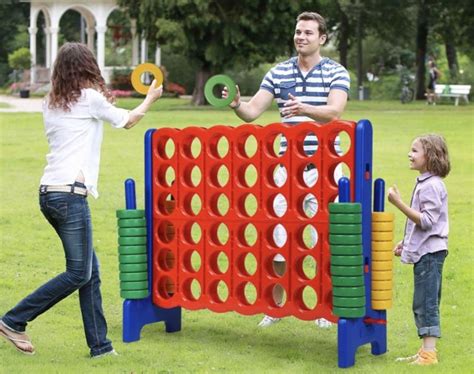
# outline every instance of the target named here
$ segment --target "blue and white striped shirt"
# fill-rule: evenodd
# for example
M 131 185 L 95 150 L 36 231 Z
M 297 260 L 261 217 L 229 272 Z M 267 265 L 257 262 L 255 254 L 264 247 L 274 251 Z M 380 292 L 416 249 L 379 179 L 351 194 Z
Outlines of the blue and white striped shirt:
M 260 88 L 268 91 L 275 97 L 281 115 L 282 111 L 290 93 L 304 103 L 317 106 L 320 105 L 326 105 L 330 90 L 335 89 L 339 89 L 348 93 L 350 86 L 350 78 L 346 69 L 338 63 L 330 59 L 325 57 L 304 76 L 299 68 L 297 57 L 293 57 L 288 60 L 277 65 L 268 72 L 263 79 Z M 316 151 L 318 143 L 316 136 L 306 136 L 304 143 L 304 149 L 307 154 L 312 154 Z M 306 121 L 315 121 L 307 116 L 297 116 L 286 119 L 282 117 L 282 122 L 290 124 L 295 124 Z M 282 138 L 280 146 L 280 153 L 285 153 L 287 145 L 286 139 Z M 336 144 L 337 149 L 340 144 Z

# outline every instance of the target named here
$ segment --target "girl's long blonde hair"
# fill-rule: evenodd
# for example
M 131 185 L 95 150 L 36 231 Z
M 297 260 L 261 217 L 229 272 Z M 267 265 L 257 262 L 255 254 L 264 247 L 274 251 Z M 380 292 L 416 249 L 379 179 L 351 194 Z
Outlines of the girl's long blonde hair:
M 448 150 L 447 145 L 445 140 L 442 136 L 435 134 L 427 134 L 415 138 L 422 144 L 424 151 L 425 155 L 427 164 L 427 171 L 435 175 L 437 175 L 443 178 L 449 174 L 451 167 L 450 163 Z

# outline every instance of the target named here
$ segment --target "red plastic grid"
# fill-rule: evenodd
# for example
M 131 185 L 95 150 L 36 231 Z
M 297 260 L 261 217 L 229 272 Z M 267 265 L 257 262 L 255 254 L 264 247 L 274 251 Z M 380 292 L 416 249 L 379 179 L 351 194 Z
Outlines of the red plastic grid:
M 152 295 L 154 304 L 167 308 L 181 306 L 190 309 L 209 309 L 217 312 L 234 311 L 248 315 L 262 313 L 277 317 L 292 315 L 300 319 L 309 320 L 322 317 L 334 321 L 338 319 L 332 313 L 332 290 L 330 274 L 330 254 L 328 240 L 328 203 L 334 201 L 338 193 L 333 175 L 337 164 L 344 162 L 352 174 L 354 170 L 355 122 L 334 121 L 325 125 L 308 122 L 293 126 L 277 123 L 265 126 L 243 125 L 238 127 L 216 126 L 209 128 L 188 127 L 182 130 L 167 128 L 157 129 L 153 135 L 153 286 Z M 319 207 L 316 215 L 308 218 L 302 207 L 304 198 L 309 192 L 317 198 Z M 342 157 L 335 152 L 334 139 L 343 131 L 350 137 L 350 148 Z M 317 135 L 319 144 L 317 152 L 309 157 L 303 150 L 303 139 L 310 133 Z M 317 167 L 319 176 L 315 185 L 309 188 L 303 180 L 303 171 L 309 163 Z M 317 230 L 318 240 L 315 248 L 308 248 L 303 238 L 303 229 L 310 224 Z M 287 242 L 280 249 L 273 240 L 273 229 L 278 224 L 283 224 L 288 234 Z M 273 208 L 273 199 L 278 194 L 283 194 L 289 206 L 283 217 L 278 217 Z M 286 272 L 281 276 L 277 275 L 272 264 L 277 252 L 286 258 Z M 285 166 L 289 176 L 283 186 L 277 186 L 273 174 L 278 165 Z M 283 305 L 277 306 L 271 293 L 277 284 L 284 288 L 287 298 Z M 275 141 L 282 133 L 289 143 L 286 153 L 279 156 L 274 147 Z M 312 279 L 303 270 L 303 261 L 308 255 L 316 264 L 316 275 Z M 252 193 L 258 205 L 256 212 L 248 212 L 243 201 Z M 258 235 L 255 242 L 247 243 L 244 231 L 251 224 Z M 307 305 L 302 294 L 308 290 L 317 296 L 317 305 Z M 245 144 L 252 136 L 258 148 L 255 154 L 249 154 Z M 248 177 L 247 167 L 257 171 L 256 183 L 250 187 Z M 229 235 L 226 243 L 220 243 L 219 230 L 226 226 Z M 224 193 L 230 207 L 225 212 L 217 206 Z M 229 177 L 227 183 L 219 178 L 218 169 L 227 167 Z M 250 273 L 245 261 L 250 255 L 257 266 Z M 198 242 L 193 238 L 192 229 L 200 226 L 201 236 Z M 220 152 L 222 139 L 228 139 L 228 153 Z M 202 205 L 200 212 L 192 208 L 191 203 L 200 200 Z M 195 186 L 192 176 L 200 178 Z M 167 148 L 170 142 L 174 144 L 174 149 Z M 227 287 L 227 295 L 219 292 Z M 351 192 L 355 188 L 351 177 Z M 222 262 L 229 265 L 222 269 Z

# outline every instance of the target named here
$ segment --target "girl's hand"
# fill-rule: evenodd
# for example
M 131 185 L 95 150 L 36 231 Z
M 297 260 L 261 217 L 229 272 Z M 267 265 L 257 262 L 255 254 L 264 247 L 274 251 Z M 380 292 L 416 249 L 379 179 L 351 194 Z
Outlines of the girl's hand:
M 239 87 L 240 86 L 236 85 L 236 94 L 233 101 L 229 104 L 229 106 L 231 109 L 235 109 L 239 106 L 240 106 L 241 101 L 240 97 L 241 98 Z M 229 98 L 228 97 L 228 88 L 225 86 L 222 91 L 221 94 L 223 99 Z
M 394 255 L 397 256 L 401 256 L 401 255 L 403 248 L 402 241 L 401 241 L 398 243 L 397 244 L 393 250 Z
M 150 86 L 146 96 L 146 99 L 148 99 L 152 102 L 154 102 L 160 98 L 163 92 L 163 86 L 161 85 L 158 87 L 154 86 L 156 85 L 156 80 L 154 79 Z
M 397 205 L 397 204 L 401 199 L 400 193 L 396 185 L 394 185 L 388 189 L 388 199 L 392 204 Z

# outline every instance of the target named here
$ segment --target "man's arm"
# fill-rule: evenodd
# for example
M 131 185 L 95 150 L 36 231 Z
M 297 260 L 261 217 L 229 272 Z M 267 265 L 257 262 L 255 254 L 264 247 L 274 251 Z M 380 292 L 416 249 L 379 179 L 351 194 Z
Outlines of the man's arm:
M 257 118 L 266 110 L 270 107 L 273 100 L 273 95 L 268 91 L 261 89 L 253 96 L 249 102 L 245 102 L 241 101 L 240 93 L 238 85 L 236 86 L 237 92 L 235 97 L 233 101 L 229 105 L 235 112 L 237 116 L 246 122 L 251 122 Z M 228 94 L 226 87 L 222 92 L 222 97 L 226 98 Z
M 282 116 L 285 118 L 290 118 L 296 116 L 306 116 L 320 123 L 325 123 L 340 117 L 346 105 L 348 95 L 344 90 L 334 89 L 330 91 L 326 105 L 314 106 L 314 105 L 302 103 L 300 100 L 289 93 L 289 99 L 284 105 L 282 112 Z

